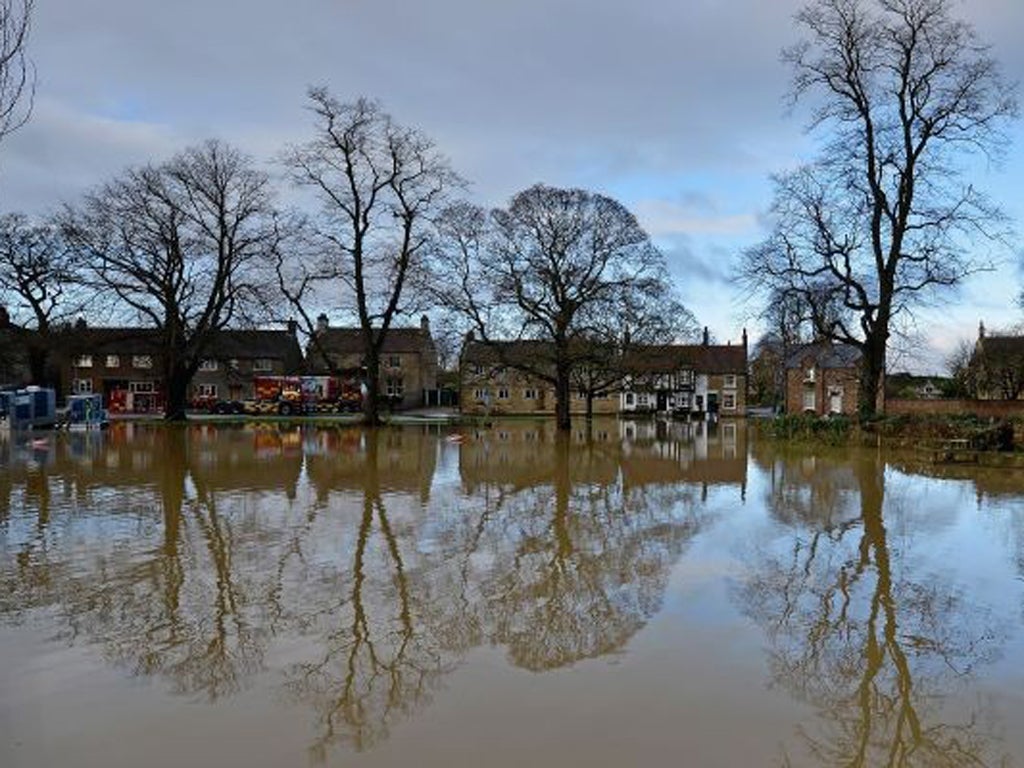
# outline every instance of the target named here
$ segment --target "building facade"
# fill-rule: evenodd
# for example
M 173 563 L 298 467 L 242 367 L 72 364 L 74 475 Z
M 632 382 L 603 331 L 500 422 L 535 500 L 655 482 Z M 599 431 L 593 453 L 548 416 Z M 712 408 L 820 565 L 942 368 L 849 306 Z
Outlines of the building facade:
M 854 416 L 858 410 L 862 354 L 859 350 L 851 345 L 817 342 L 794 347 L 786 361 L 786 412 L 790 414 L 813 414 L 819 416 L 839 415 Z
M 297 375 L 303 372 L 304 362 L 295 324 L 290 322 L 286 330 L 223 330 L 211 342 L 207 357 L 202 361 L 193 379 L 191 389 L 193 401 L 199 403 L 211 401 L 240 401 L 255 398 L 254 381 L 257 377 L 268 376 Z
M 385 337 L 380 356 L 380 372 L 381 394 L 394 409 L 408 409 L 433 404 L 438 396 L 438 355 L 431 333 L 428 318 L 423 316 L 419 327 L 390 327 Z M 362 329 L 353 327 L 330 328 L 326 316 L 320 315 L 317 329 L 307 348 L 307 369 L 311 374 L 326 375 L 346 373 L 360 375 L 364 368 L 364 347 Z

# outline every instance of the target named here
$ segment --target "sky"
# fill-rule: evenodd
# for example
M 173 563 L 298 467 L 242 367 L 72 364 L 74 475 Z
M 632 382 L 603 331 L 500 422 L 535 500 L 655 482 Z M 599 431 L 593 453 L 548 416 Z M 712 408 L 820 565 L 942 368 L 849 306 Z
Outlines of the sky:
M 174 0 L 38 0 L 28 49 L 39 76 L 32 120 L 0 146 L 0 206 L 42 215 L 133 164 L 160 160 L 211 136 L 236 144 L 278 174 L 272 158 L 286 145 L 311 138 L 312 120 L 305 108 L 307 87 L 325 84 L 339 99 L 378 98 L 397 120 L 428 133 L 471 185 L 467 195 L 484 205 L 502 205 L 516 192 L 535 183 L 589 188 L 615 197 L 632 210 L 665 253 L 685 303 L 719 341 L 738 340 L 745 324 L 757 336 L 753 310 L 728 280 L 740 252 L 765 236 L 772 176 L 813 157 L 805 117 L 786 108 L 789 73 L 778 53 L 800 36 L 792 21 L 798 0 L 406 0 Z M 935 373 L 959 339 L 975 339 L 980 319 L 990 328 L 1009 327 L 1024 319 L 1014 301 L 1024 283 L 1018 260 L 1010 256 L 992 272 L 972 278 L 955 296 L 918 314 L 919 345 L 895 365 Z M 1024 76 L 1024 0 L 971 0 L 958 6 L 1015 80 Z M 1012 148 L 999 168 L 980 168 L 975 180 L 1024 228 L 1024 120 L 1011 127 Z

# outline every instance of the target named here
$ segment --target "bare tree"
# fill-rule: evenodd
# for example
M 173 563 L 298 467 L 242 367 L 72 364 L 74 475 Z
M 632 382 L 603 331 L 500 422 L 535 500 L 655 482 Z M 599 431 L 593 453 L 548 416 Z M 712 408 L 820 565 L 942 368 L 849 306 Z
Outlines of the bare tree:
M 544 342 L 530 359 L 506 359 L 502 363 L 554 386 L 558 428 L 570 427 L 570 396 L 573 385 L 586 383 L 585 370 L 617 377 L 622 373 L 610 364 L 631 340 L 671 321 L 663 314 L 670 311 L 693 320 L 672 297 L 664 259 L 632 214 L 616 200 L 589 191 L 536 185 L 515 195 L 507 208 L 488 213 L 465 203 L 448 210 L 439 227 L 442 246 L 436 265 L 438 300 L 464 317 L 469 327 L 500 355 L 508 348 L 498 340 L 536 340 Z M 594 379 L 585 388 L 593 394 L 603 382 Z
M 305 264 L 280 262 L 277 277 L 286 297 L 293 306 L 301 307 L 313 297 L 328 298 L 355 315 L 362 333 L 366 388 L 364 414 L 369 423 L 379 422 L 380 358 L 389 330 L 398 316 L 419 310 L 415 303 L 424 299 L 421 291 L 410 290 L 418 277 L 429 241 L 431 217 L 443 206 L 449 189 L 461 182 L 432 142 L 417 131 L 399 125 L 376 103 L 362 98 L 347 104 L 337 100 L 321 87 L 309 91 L 310 107 L 315 119 L 315 137 L 308 143 L 288 149 L 282 158 L 297 185 L 311 189 L 321 203 L 320 215 L 311 223 L 317 257 Z M 307 310 L 301 313 L 311 335 L 315 331 Z
M 31 115 L 35 85 L 35 71 L 25 54 L 34 0 L 0 0 L 0 140 L 24 125 Z
M 980 239 L 998 245 L 1005 236 L 1005 215 L 966 180 L 970 157 L 978 152 L 997 157 L 1006 142 L 1001 129 L 1017 112 L 1015 89 L 1003 80 L 997 64 L 969 25 L 952 17 L 952 0 L 814 0 L 796 15 L 808 37 L 783 53 L 783 60 L 793 67 L 793 100 L 811 100 L 816 108 L 810 125 L 826 138 L 820 159 L 775 179 L 774 229 L 767 240 L 746 252 L 739 276 L 757 295 L 769 296 L 778 290 L 804 297 L 826 337 L 859 347 L 864 359 L 859 408 L 865 416 L 875 412 L 891 334 L 898 323 L 924 302 L 961 283 L 969 275 L 988 266 L 985 258 L 972 256 L 966 244 Z
M 276 250 L 280 235 L 275 223 L 268 177 L 253 168 L 251 160 L 240 152 L 215 140 L 183 151 L 163 165 L 130 169 L 88 196 L 79 210 L 70 209 L 65 216 L 66 232 L 72 243 L 90 260 L 91 278 L 99 288 L 112 292 L 123 309 L 159 331 L 161 356 L 167 393 L 166 419 L 181 420 L 185 415 L 188 386 L 217 332 L 243 317 L 258 302 L 262 272 Z
M 73 250 L 68 247 L 57 226 L 51 223 L 32 223 L 25 215 L 12 213 L 0 216 L 0 301 L 11 314 L 12 323 L 21 333 L 22 345 L 27 353 L 29 371 L 33 381 L 40 384 L 57 385 L 56 375 L 47 363 L 55 341 L 51 332 L 74 317 L 82 309 L 81 280 L 81 264 Z

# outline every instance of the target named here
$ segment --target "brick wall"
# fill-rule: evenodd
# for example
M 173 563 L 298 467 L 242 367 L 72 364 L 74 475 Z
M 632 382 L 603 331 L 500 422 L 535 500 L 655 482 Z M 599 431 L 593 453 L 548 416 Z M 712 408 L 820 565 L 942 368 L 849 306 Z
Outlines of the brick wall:
M 1004 418 L 1009 417 L 1024 417 L 1024 400 L 971 400 L 959 399 L 913 400 L 887 399 L 886 404 L 886 413 L 890 415 L 949 415 L 972 414 L 984 417 Z
M 806 383 L 809 374 L 806 369 L 787 369 L 786 404 L 786 412 L 792 414 L 804 414 L 803 397 L 805 391 L 813 389 L 815 396 L 815 414 L 821 416 L 830 413 L 830 392 L 836 389 L 842 389 L 841 414 L 852 415 L 857 412 L 859 392 L 859 383 L 858 372 L 854 369 L 824 369 L 818 368 L 815 372 L 815 380 L 812 386 Z

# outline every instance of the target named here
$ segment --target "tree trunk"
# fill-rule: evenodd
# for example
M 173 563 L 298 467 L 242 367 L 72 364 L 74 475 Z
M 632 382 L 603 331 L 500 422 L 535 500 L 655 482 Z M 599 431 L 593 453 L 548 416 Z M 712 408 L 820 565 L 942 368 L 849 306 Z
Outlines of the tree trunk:
M 166 402 L 164 420 L 172 422 L 182 422 L 186 420 L 186 410 L 188 398 L 188 389 L 191 377 L 186 367 L 182 365 L 168 366 L 168 374 L 166 378 Z
M 884 382 L 884 378 L 886 355 L 886 343 L 884 339 L 869 337 L 863 349 L 863 356 L 858 407 L 858 413 L 861 418 L 869 418 L 875 416 L 879 409 L 878 405 Z
M 588 423 L 593 420 L 594 400 L 594 393 L 591 391 L 586 391 L 586 419 Z
M 376 352 L 370 351 L 365 357 L 366 376 L 365 380 L 366 392 L 363 404 L 364 422 L 369 425 L 373 426 L 381 424 L 379 389 L 380 391 L 380 358 Z

